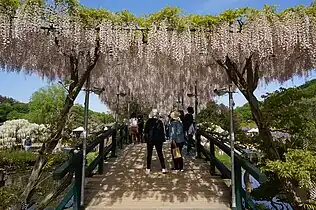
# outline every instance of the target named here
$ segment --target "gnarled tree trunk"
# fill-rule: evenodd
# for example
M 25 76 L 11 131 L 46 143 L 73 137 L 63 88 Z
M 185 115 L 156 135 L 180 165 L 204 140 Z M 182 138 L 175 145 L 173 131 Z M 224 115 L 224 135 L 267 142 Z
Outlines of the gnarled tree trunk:
M 90 74 L 94 68 L 99 58 L 100 54 L 100 43 L 97 37 L 95 50 L 94 54 L 94 58 L 90 60 L 90 65 L 88 65 L 86 69 L 79 79 L 79 71 L 78 62 L 79 64 L 78 58 L 72 55 L 69 56 L 69 60 L 71 68 L 71 80 L 72 82 L 69 87 L 68 94 L 66 99 L 62 110 L 56 123 L 57 126 L 55 132 L 54 130 L 48 142 L 42 145 L 40 152 L 40 154 L 37 159 L 32 171 L 29 181 L 23 193 L 22 197 L 27 205 L 30 200 L 33 194 L 33 192 L 36 187 L 42 172 L 43 168 L 48 161 L 47 156 L 52 153 L 61 138 L 62 132 L 66 124 L 68 114 L 71 108 L 74 104 L 74 102 Z
M 281 159 L 278 151 L 273 140 L 272 134 L 271 134 L 269 125 L 266 122 L 259 107 L 259 102 L 254 94 L 254 92 L 257 87 L 259 79 L 259 64 L 255 64 L 253 68 L 252 58 L 252 54 L 250 57 L 246 59 L 246 63 L 243 69 L 239 69 L 236 63 L 235 63 L 227 56 L 224 64 L 221 60 L 217 60 L 217 63 L 225 69 L 227 73 L 229 78 L 238 88 L 247 100 L 250 106 L 254 120 L 258 127 L 260 136 L 263 141 L 263 146 L 270 149 L 266 153 L 272 160 Z

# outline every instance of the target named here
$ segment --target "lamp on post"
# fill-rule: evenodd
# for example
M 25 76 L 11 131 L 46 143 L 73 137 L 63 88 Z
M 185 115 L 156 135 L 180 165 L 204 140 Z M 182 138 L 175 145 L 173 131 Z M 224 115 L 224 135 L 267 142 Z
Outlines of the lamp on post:
M 194 118 L 196 123 L 197 113 L 198 101 L 197 84 L 197 80 L 195 81 L 194 90 L 194 95 L 193 93 L 189 93 L 186 95 L 190 98 L 194 97 L 195 101 L 194 99 L 195 106 L 194 104 Z M 195 132 L 196 146 L 196 158 L 201 158 L 200 141 L 201 140 L 199 135 L 198 132 Z
M 214 92 L 216 95 L 221 96 L 222 96 L 228 93 L 229 95 L 229 100 L 230 120 L 230 137 L 231 157 L 231 178 L 232 198 L 232 209 L 235 210 L 236 210 L 236 199 L 235 180 L 235 163 L 234 158 L 235 160 L 234 153 L 234 140 L 235 142 L 234 130 L 233 125 L 234 127 L 233 117 L 234 113 L 233 112 L 234 103 L 233 98 L 233 93 L 235 93 L 232 89 L 232 84 L 230 84 L 228 88 L 215 89 Z
M 118 87 L 118 91 L 116 95 L 117 97 L 117 102 L 116 106 L 117 104 L 116 108 L 115 119 L 116 124 L 118 121 L 119 107 L 119 103 L 120 97 L 125 97 L 126 95 L 126 93 L 122 92 L 119 91 L 119 85 Z
M 86 82 L 86 87 L 87 88 L 83 89 L 85 92 L 84 114 L 84 129 L 83 133 L 82 152 L 83 156 L 82 169 L 82 176 L 81 189 L 81 193 L 80 206 L 82 206 L 83 208 L 84 202 L 84 194 L 85 180 L 85 176 L 86 158 L 86 147 L 89 130 L 88 132 L 88 120 L 89 102 L 89 98 L 90 92 L 92 92 L 98 95 L 100 95 L 104 90 L 105 92 L 105 88 L 100 88 L 94 87 L 90 88 L 90 79 L 89 76 Z
M 196 121 L 197 113 L 198 101 L 197 86 L 197 81 L 195 81 L 194 90 L 194 95 L 193 93 L 189 93 L 186 95 L 190 98 L 194 97 L 195 98 L 194 107 L 194 113 L 195 119 Z
M 184 89 L 182 89 L 181 92 L 181 106 L 184 111 Z
M 127 98 L 127 119 L 131 118 L 130 117 L 130 93 L 131 95 L 130 90 L 128 87 Z

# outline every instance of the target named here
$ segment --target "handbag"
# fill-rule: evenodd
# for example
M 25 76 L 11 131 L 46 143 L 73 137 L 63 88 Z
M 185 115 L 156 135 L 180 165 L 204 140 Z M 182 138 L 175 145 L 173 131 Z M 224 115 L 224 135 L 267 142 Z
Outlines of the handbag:
M 175 147 L 177 148 L 172 149 L 172 151 L 174 159 L 177 159 L 182 157 L 179 147 Z

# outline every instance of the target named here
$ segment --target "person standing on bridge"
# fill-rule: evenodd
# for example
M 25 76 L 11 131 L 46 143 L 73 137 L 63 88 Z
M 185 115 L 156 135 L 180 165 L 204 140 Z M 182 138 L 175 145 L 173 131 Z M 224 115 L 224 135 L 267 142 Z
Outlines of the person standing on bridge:
M 165 142 L 165 135 L 163 122 L 159 119 L 159 114 L 157 109 L 153 109 L 150 116 L 145 125 L 145 127 L 144 132 L 147 144 L 147 164 L 146 173 L 148 174 L 150 173 L 152 157 L 153 147 L 155 146 L 160 162 L 162 170 L 162 173 L 166 173 L 165 161 L 162 149 L 163 147 L 163 142 Z
M 169 125 L 169 136 L 171 143 L 171 151 L 174 164 L 174 166 L 173 170 L 182 171 L 183 171 L 183 165 L 184 167 L 182 151 L 185 141 L 184 131 L 183 126 L 180 119 L 181 114 L 179 112 L 175 111 L 171 113 L 171 121 Z
M 185 136 L 187 141 L 187 155 L 190 155 L 191 149 L 193 145 L 194 147 L 194 142 L 193 137 L 196 131 L 195 127 L 194 116 L 193 118 L 194 111 L 193 107 L 188 107 L 187 109 L 188 113 L 184 116 L 183 124 Z

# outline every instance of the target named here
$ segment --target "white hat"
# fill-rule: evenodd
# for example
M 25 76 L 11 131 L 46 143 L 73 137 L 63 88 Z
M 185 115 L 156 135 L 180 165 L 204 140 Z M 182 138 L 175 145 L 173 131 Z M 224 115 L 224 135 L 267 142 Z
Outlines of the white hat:
M 159 114 L 157 109 L 152 109 L 151 116 L 153 117 L 157 117 Z

